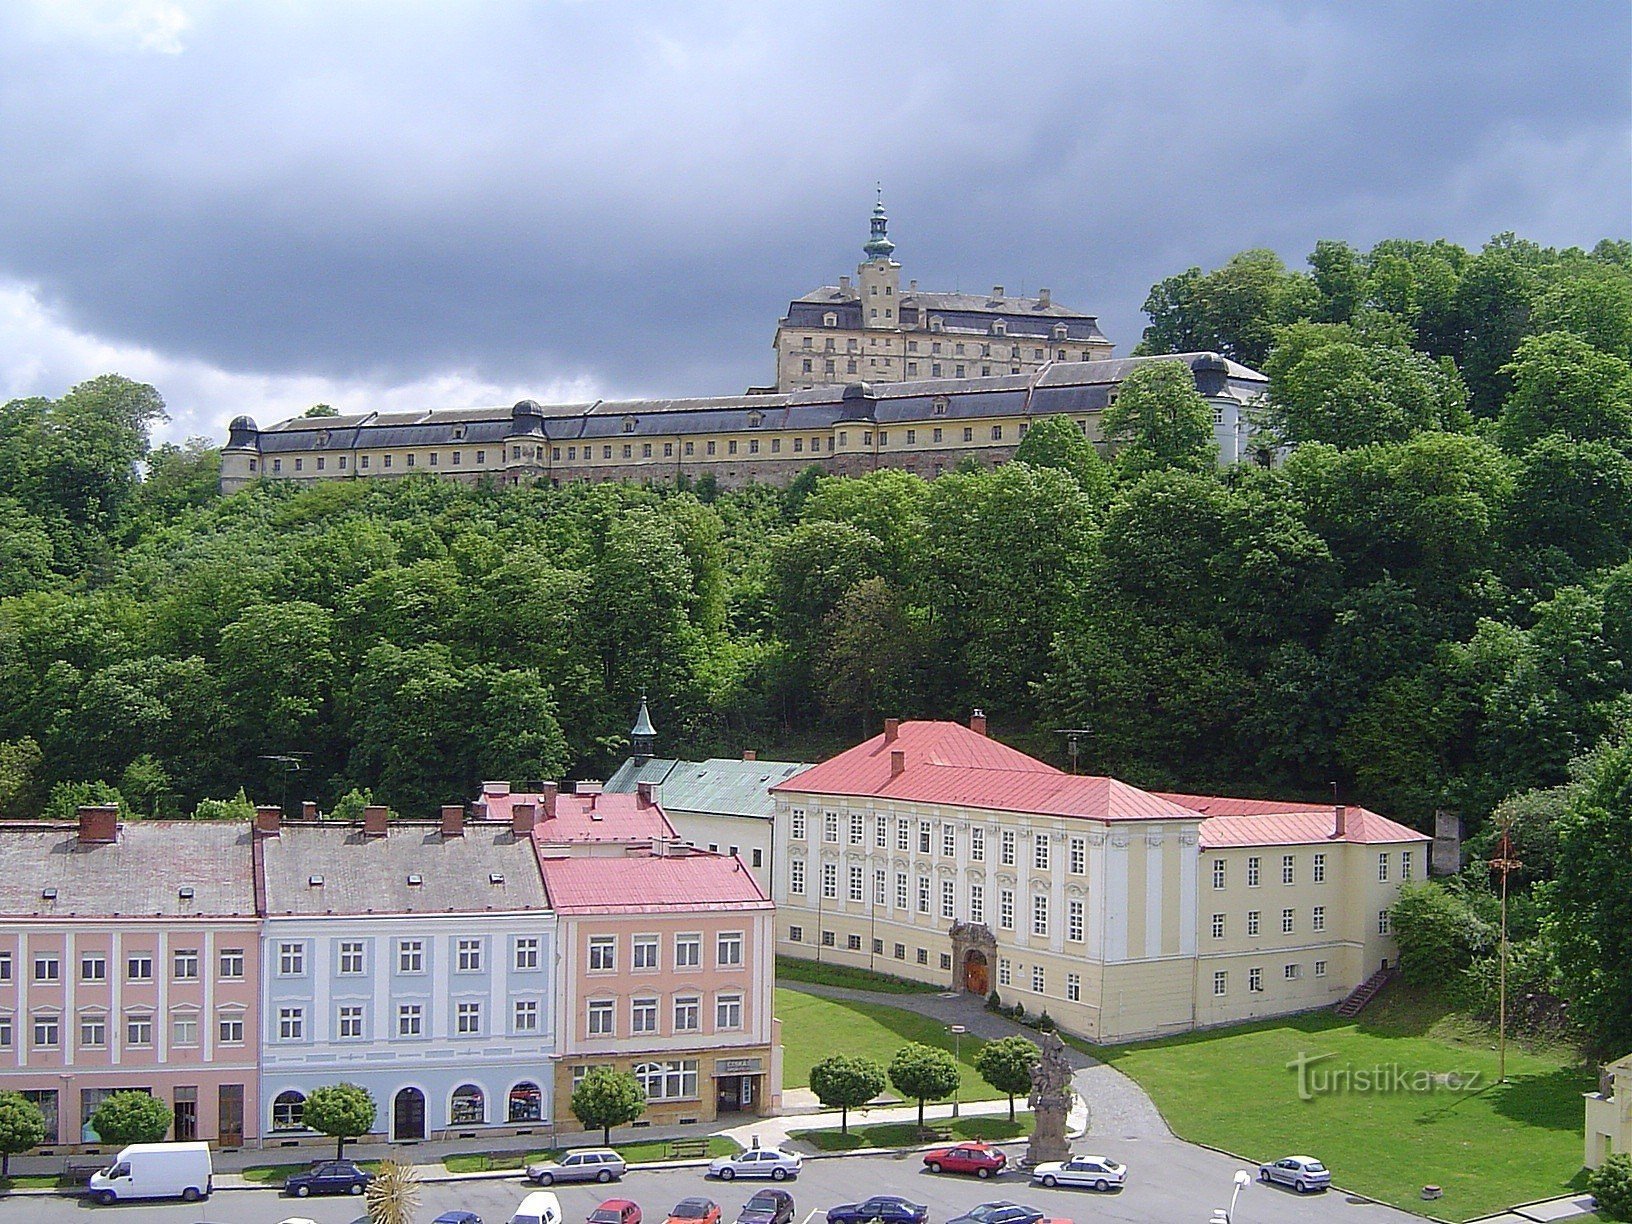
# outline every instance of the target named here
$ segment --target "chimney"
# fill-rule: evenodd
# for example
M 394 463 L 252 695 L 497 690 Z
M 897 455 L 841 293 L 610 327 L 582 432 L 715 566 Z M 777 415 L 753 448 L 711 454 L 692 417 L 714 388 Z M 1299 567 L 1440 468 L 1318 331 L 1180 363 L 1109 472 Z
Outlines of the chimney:
M 1038 305 L 1041 307 L 1048 307 L 1051 303 L 1051 291 L 1047 288 L 1042 288 L 1038 290 Z
M 512 831 L 516 838 L 530 836 L 536 824 L 537 805 L 533 803 L 515 803 L 511 808 L 512 824 Z
M 543 782 L 539 792 L 542 798 L 543 820 L 550 820 L 556 818 L 557 810 L 558 784 L 554 782 Z
M 1339 839 L 1345 839 L 1347 830 L 1347 806 L 1342 803 L 1335 805 L 1334 838 Z
M 78 819 L 79 823 L 78 840 L 80 844 L 111 844 L 118 841 L 118 805 L 87 805 L 78 808 Z
M 482 785 L 483 794 L 493 796 L 507 796 L 510 792 L 510 785 L 508 781 L 484 781 Z
M 987 733 L 987 721 L 983 709 L 977 707 L 973 712 L 969 725 L 971 730 L 984 737 Z
M 757 760 L 757 751 L 753 749 L 745 749 L 742 756 L 743 761 L 750 762 Z
M 995 299 L 1002 299 L 1005 295 L 1003 285 L 994 285 L 992 292 L 992 297 Z
M 364 808 L 363 815 L 363 836 L 370 838 L 385 837 L 388 833 L 388 807 L 381 805 L 369 805 Z
M 648 808 L 652 806 L 654 801 L 654 785 L 650 782 L 644 781 L 637 784 L 637 803 L 640 808 Z M 592 811 L 593 809 L 593 796 L 592 798 Z
M 905 771 L 905 755 L 904 750 L 891 750 L 890 757 L 891 778 L 899 777 Z
M 318 820 L 320 816 L 318 804 L 314 801 L 303 801 L 302 805 L 301 818 L 304 820 L 314 821 Z
M 598 790 L 588 792 L 588 800 L 587 809 L 593 819 L 595 817 L 598 800 L 601 792 Z
M 883 734 L 885 743 L 894 743 L 898 737 L 900 722 L 899 718 L 885 718 Z
M 909 279 L 909 292 L 916 292 L 918 288 L 918 282 L 914 279 Z
M 441 806 L 441 832 L 444 839 L 462 837 L 464 833 L 464 805 L 453 804 Z
M 269 836 L 278 836 L 281 828 L 282 808 L 274 805 L 258 805 L 255 810 L 255 829 L 257 833 Z

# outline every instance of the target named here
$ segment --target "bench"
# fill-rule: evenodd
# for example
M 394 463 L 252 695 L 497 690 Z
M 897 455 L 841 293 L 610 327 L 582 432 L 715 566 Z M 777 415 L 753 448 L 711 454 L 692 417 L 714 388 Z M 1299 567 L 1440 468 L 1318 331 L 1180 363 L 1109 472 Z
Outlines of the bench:
M 925 1142 L 937 1142 L 950 1143 L 952 1139 L 951 1128 L 943 1127 L 925 1126 L 919 1130 L 919 1138 Z
M 73 1185 L 86 1185 L 93 1174 L 100 1171 L 108 1166 L 108 1161 L 101 1159 L 82 1159 L 66 1158 L 64 1162 L 61 1177 L 63 1183 Z
M 684 1138 L 669 1141 L 668 1146 L 670 1157 L 677 1159 L 700 1158 L 708 1155 L 708 1140 L 704 1138 Z

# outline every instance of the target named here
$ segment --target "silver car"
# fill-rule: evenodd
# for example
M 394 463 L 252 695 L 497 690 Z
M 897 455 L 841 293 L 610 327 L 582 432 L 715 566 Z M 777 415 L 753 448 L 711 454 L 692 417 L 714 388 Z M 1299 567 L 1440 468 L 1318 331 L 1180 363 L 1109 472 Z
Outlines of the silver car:
M 1331 1185 L 1331 1172 L 1318 1160 L 1309 1156 L 1290 1156 L 1274 1162 L 1262 1164 L 1259 1169 L 1259 1181 L 1291 1186 L 1299 1193 L 1327 1190 Z
M 772 1148 L 753 1148 L 734 1155 L 717 1158 L 710 1163 L 707 1174 L 728 1181 L 738 1177 L 765 1177 L 779 1181 L 798 1176 L 802 1165 L 802 1156 Z
M 618 1153 L 610 1149 L 579 1149 L 567 1153 L 558 1160 L 541 1162 L 526 1167 L 526 1178 L 538 1185 L 545 1186 L 567 1182 L 594 1181 L 604 1183 L 622 1179 L 626 1171 L 626 1163 Z
M 1041 1162 L 1032 1169 L 1032 1180 L 1047 1187 L 1062 1186 L 1074 1186 L 1089 1187 L 1102 1192 L 1115 1188 L 1119 1189 L 1125 1185 L 1128 1171 L 1125 1165 L 1105 1156 L 1074 1156 L 1064 1162 Z

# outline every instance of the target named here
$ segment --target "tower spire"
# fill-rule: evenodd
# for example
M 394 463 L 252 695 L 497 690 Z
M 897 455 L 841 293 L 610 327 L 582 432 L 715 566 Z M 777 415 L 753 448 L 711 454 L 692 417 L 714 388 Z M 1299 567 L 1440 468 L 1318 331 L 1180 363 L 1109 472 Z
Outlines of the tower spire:
M 631 746 L 637 763 L 643 763 L 651 758 L 654 752 L 657 733 L 650 717 L 646 695 L 643 690 L 638 715 L 630 733 Z
M 887 237 L 888 218 L 882 199 L 881 183 L 876 186 L 877 195 L 870 221 L 870 237 L 863 250 L 869 259 L 888 260 L 896 245 Z

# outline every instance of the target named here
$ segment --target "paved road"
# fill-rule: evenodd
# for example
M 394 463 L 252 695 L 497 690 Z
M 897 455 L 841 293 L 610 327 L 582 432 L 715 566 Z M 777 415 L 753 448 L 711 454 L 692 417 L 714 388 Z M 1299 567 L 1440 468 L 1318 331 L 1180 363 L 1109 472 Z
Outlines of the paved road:
M 1032 1204 L 1051 1215 L 1087 1224 L 1104 1220 L 1145 1224 L 1206 1224 L 1212 1207 L 1226 1205 L 1236 1164 L 1226 1157 L 1171 1140 L 1106 1140 L 1101 1150 L 1129 1163 L 1133 1180 L 1124 1192 L 1099 1195 L 1091 1191 L 1032 1188 L 1017 1174 L 991 1182 L 923 1172 L 920 1155 L 853 1156 L 808 1160 L 801 1178 L 783 1185 L 794 1193 L 801 1221 L 812 1215 L 816 1224 L 827 1207 L 874 1193 L 896 1192 L 929 1204 L 931 1221 L 941 1224 L 979 1202 L 1001 1197 Z M 0 1222 L 25 1224 L 270 1224 L 299 1215 L 323 1224 L 364 1224 L 359 1200 L 344 1198 L 290 1199 L 266 1190 L 220 1191 L 206 1204 L 131 1204 L 100 1208 L 76 1199 L 34 1197 L 0 1200 Z M 578 1224 L 602 1198 L 622 1195 L 639 1202 L 649 1224 L 659 1224 L 679 1198 L 703 1192 L 718 1201 L 729 1224 L 759 1183 L 708 1181 L 694 1168 L 633 1171 L 621 1185 L 556 1187 L 568 1224 Z M 1321 1224 L 1343 1220 L 1358 1224 L 1404 1224 L 1421 1219 L 1389 1208 L 1351 1202 L 1336 1193 L 1300 1198 L 1292 1193 L 1255 1184 L 1242 1192 L 1236 1224 Z M 427 1224 L 443 1211 L 459 1208 L 478 1212 L 488 1224 L 504 1224 L 529 1187 L 518 1178 L 424 1184 L 417 1224 Z

